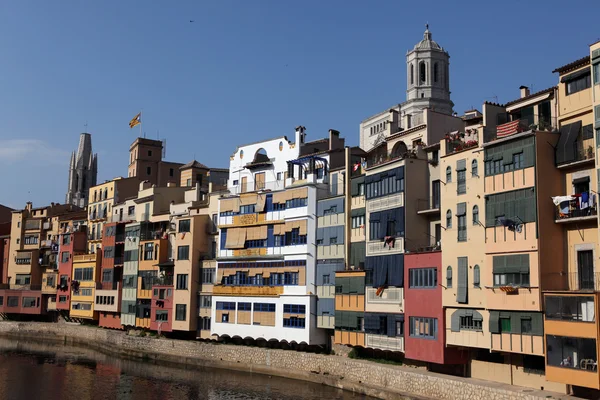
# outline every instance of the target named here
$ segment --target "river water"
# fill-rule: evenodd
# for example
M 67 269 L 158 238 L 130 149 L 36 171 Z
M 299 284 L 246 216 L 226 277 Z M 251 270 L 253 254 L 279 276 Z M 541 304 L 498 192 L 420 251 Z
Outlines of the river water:
M 182 369 L 140 361 L 121 359 L 88 349 L 61 345 L 0 338 L 0 400 L 74 399 L 81 400 L 119 399 L 146 400 L 154 399 L 167 400 L 201 399 L 218 400 L 313 400 L 321 399 L 366 400 L 372 398 L 317 384 L 251 373 L 212 368 Z

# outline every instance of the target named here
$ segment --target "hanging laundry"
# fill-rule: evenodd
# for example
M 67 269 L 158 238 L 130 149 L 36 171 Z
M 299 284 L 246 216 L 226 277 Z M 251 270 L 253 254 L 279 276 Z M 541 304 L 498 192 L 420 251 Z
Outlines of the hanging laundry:
M 583 192 L 585 193 L 581 193 L 581 197 L 579 197 L 579 208 L 582 210 L 584 210 L 588 208 L 589 206 L 589 193 L 587 192 Z
M 552 200 L 554 204 L 558 206 L 560 204 L 561 204 L 566 201 L 569 202 L 567 201 L 575 200 L 575 197 L 568 195 L 570 196 L 558 196 L 552 197 Z
M 568 201 L 564 201 L 560 203 L 559 208 L 561 216 L 568 216 L 570 213 L 570 202 Z
M 394 248 L 395 242 L 395 237 L 393 236 L 385 236 L 384 239 L 384 246 L 388 246 L 390 248 Z

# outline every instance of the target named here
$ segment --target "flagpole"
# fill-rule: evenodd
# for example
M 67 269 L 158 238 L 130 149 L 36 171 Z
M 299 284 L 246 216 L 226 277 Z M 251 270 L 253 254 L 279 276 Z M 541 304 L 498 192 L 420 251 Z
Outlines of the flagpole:
M 144 110 L 141 110 L 140 113 L 140 137 L 142 137 L 142 111 Z

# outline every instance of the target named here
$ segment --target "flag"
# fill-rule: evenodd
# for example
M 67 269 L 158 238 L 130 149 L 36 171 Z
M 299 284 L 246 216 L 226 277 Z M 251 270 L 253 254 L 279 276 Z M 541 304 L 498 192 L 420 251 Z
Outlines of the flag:
M 139 124 L 141 124 L 141 112 L 137 114 L 129 123 L 130 128 L 132 128 L 138 125 Z
M 497 138 L 505 137 L 513 134 L 522 132 L 523 131 L 520 120 L 514 120 L 516 121 L 511 121 L 497 126 Z
M 361 164 L 359 163 L 355 164 L 353 166 L 353 172 L 357 171 Z

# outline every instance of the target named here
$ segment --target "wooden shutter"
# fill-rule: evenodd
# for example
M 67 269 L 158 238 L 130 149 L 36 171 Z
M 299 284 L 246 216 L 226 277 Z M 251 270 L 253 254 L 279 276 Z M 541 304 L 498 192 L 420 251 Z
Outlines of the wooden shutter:
M 462 314 L 462 310 L 456 310 L 451 316 L 451 331 L 454 332 L 459 332 L 460 330 L 460 318 Z
M 497 311 L 490 311 L 489 329 L 490 333 L 500 333 L 499 318 L 499 312 Z
M 458 257 L 458 268 L 457 281 L 458 279 L 457 286 L 458 290 L 457 291 L 457 303 L 467 303 L 467 294 L 468 288 L 467 284 L 468 280 L 468 257 Z

